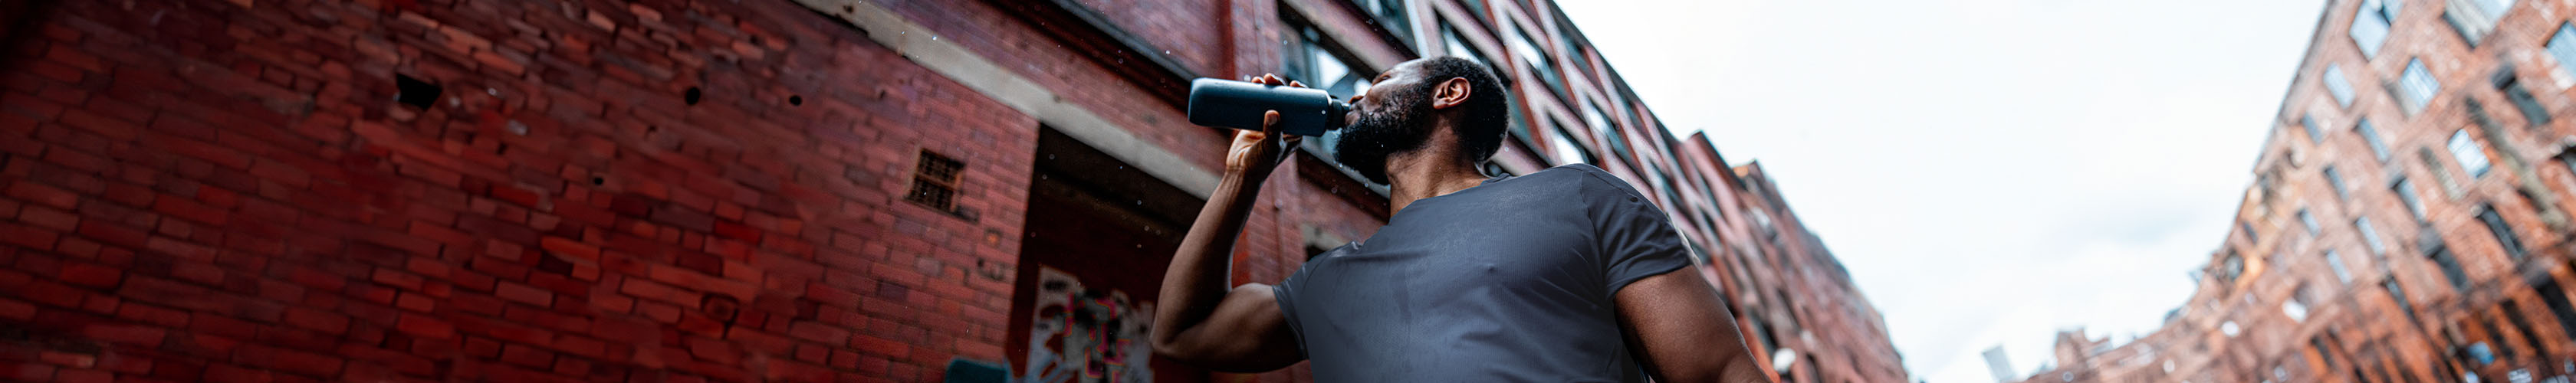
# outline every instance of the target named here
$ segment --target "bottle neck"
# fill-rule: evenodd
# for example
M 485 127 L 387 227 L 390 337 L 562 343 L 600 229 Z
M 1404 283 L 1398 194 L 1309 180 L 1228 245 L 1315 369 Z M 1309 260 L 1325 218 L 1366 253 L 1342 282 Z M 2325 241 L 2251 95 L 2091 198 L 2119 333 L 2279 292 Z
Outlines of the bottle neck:
M 1326 110 L 1327 124 L 1325 131 L 1337 130 L 1343 128 L 1348 120 L 1348 115 L 1352 110 L 1352 106 L 1348 103 L 1341 100 L 1336 99 L 1327 101 Z

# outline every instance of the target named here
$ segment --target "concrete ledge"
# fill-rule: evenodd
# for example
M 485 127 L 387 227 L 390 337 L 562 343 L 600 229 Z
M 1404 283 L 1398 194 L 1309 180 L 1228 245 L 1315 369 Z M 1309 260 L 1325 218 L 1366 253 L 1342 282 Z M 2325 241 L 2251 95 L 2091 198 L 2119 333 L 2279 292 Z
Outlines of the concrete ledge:
M 1201 198 L 1207 198 L 1220 179 L 1213 171 L 1201 168 L 1169 151 L 1138 139 L 1126 130 L 1079 106 L 1061 101 L 1054 92 L 1005 69 L 963 47 L 936 38 L 936 33 L 887 9 L 860 0 L 794 0 L 799 4 L 823 14 L 838 18 L 866 32 L 868 38 L 888 47 L 922 66 L 998 101 L 1142 171 Z

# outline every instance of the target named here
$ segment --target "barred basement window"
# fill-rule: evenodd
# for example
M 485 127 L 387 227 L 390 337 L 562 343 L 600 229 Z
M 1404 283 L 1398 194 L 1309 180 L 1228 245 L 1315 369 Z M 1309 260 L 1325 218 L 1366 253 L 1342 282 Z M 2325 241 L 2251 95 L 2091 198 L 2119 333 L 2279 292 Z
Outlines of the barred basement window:
M 953 211 L 955 207 L 953 198 L 957 191 L 961 172 L 963 166 L 962 162 L 923 149 L 919 154 L 915 175 L 910 192 L 905 196 L 905 200 L 945 212 Z

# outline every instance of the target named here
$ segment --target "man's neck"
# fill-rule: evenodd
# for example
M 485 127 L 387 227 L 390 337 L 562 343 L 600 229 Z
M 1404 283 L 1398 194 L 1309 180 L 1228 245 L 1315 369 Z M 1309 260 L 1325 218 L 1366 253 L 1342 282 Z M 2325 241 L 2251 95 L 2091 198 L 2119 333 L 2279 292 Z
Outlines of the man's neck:
M 1486 177 L 1473 167 L 1456 161 L 1457 156 L 1438 150 L 1420 150 L 1391 156 L 1387 162 L 1391 190 L 1390 194 L 1391 212 L 1400 212 L 1415 201 L 1448 194 L 1480 185 Z M 1455 147 L 1440 145 L 1432 145 L 1432 147 Z

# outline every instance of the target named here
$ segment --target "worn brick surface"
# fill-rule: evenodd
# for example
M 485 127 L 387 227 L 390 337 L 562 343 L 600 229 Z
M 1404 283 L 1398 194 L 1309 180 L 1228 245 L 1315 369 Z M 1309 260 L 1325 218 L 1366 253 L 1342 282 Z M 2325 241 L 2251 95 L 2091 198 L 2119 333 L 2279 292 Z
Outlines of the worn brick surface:
M 0 236 L 14 271 L 0 318 L 25 331 L 0 354 L 13 381 L 305 381 L 934 380 L 949 357 L 997 360 L 1001 318 L 900 318 L 946 325 L 870 327 L 867 320 L 944 305 L 1006 312 L 1006 296 L 970 293 L 965 267 L 915 259 L 1012 259 L 1033 139 L 1032 120 L 907 61 L 831 20 L 786 2 L 183 1 L 137 3 L 41 2 L 14 18 L 36 33 L 10 36 L 0 67 L 0 122 L 9 143 L 0 158 Z M 971 174 L 957 204 L 983 213 L 972 222 L 896 201 L 909 185 L 912 152 L 924 149 L 963 156 Z M 396 74 L 437 83 L 444 91 L 427 109 L 394 103 Z M 997 241 L 887 237 L 890 228 L 909 226 L 961 233 L 997 232 Z M 882 283 L 916 292 L 883 300 L 855 300 Z M 906 270 L 915 276 L 882 279 L 876 270 Z M 692 87 L 704 96 L 694 105 L 681 98 Z

